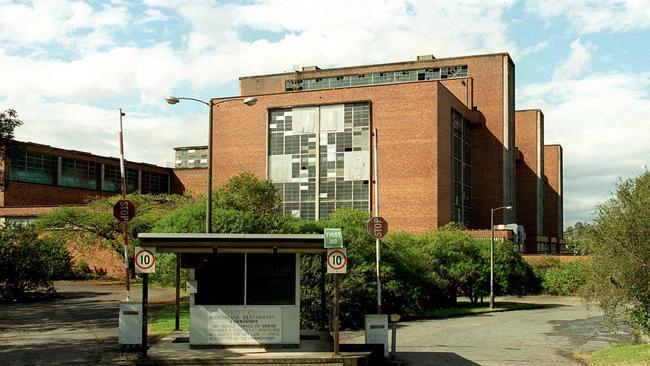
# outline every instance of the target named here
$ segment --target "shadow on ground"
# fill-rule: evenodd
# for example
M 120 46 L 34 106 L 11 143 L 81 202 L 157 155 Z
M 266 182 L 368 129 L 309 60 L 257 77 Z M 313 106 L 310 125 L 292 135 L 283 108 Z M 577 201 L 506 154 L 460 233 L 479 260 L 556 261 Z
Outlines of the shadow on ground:
M 453 352 L 398 352 L 396 355 L 396 360 L 395 364 L 399 364 L 404 363 L 409 365 L 428 366 L 479 366 L 479 364 L 469 360 Z

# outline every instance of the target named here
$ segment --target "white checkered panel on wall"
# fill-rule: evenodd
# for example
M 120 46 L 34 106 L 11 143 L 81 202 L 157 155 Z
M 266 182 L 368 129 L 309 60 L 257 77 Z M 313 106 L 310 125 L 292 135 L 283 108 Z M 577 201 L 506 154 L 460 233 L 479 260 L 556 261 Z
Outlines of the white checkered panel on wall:
M 368 103 L 356 103 L 314 107 L 271 110 L 269 114 L 269 143 L 268 178 L 278 189 L 282 198 L 284 213 L 307 219 L 328 218 L 331 212 L 340 208 L 353 208 L 369 210 L 370 148 L 370 107 Z

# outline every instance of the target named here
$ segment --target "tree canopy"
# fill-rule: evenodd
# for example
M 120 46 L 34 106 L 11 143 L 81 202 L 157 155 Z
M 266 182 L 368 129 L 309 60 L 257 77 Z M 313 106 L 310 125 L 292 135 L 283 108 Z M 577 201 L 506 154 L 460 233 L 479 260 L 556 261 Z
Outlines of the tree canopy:
M 15 128 L 23 124 L 21 120 L 19 119 L 16 111 L 12 109 L 8 109 L 3 112 L 0 112 L 0 160 L 5 161 L 6 157 L 13 157 L 20 151 L 19 144 L 14 141 L 14 132 Z M 5 179 L 0 179 L 0 190 L 4 190 L 5 186 Z M 4 164 L 0 166 L 0 174 L 3 178 L 5 175 L 4 168 Z

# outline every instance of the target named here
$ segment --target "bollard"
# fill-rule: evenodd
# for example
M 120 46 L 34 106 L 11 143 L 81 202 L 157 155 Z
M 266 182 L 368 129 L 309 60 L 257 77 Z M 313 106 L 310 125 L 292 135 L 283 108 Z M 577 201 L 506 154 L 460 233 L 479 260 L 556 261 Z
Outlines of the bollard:
M 389 318 L 391 323 L 391 347 L 390 360 L 394 362 L 396 355 L 396 325 L 399 320 L 402 317 L 398 314 L 391 314 Z

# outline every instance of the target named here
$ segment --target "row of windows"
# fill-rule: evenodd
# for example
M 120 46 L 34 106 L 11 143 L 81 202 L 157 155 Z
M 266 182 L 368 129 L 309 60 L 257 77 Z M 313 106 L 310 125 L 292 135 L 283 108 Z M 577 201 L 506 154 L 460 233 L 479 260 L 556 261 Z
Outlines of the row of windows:
M 467 77 L 468 65 L 459 65 L 437 68 L 433 68 L 413 70 L 407 70 L 366 74 L 349 75 L 319 78 L 315 78 L 298 80 L 289 80 L 285 82 L 285 91 L 317 90 L 321 89 L 340 88 L 354 86 L 376 85 L 431 80 L 438 80 L 452 78 L 462 78 Z
M 107 191 L 108 192 L 120 192 L 121 177 L 119 166 L 104 165 L 104 175 L 102 181 L 101 176 L 102 164 L 74 159 L 62 158 L 60 172 L 59 167 L 58 157 L 34 152 L 26 151 L 25 153 L 13 159 L 11 163 L 10 174 L 10 180 L 15 181 L 53 185 L 68 187 Z M 146 194 L 152 194 L 169 193 L 169 175 L 134 169 L 127 169 L 126 186 L 128 194 L 138 190 L 138 183 L 140 179 L 140 192 Z
M 453 144 L 453 201 L 453 216 L 454 222 L 461 223 L 467 227 L 471 227 L 471 132 L 469 120 L 463 118 L 458 112 L 452 110 Z

